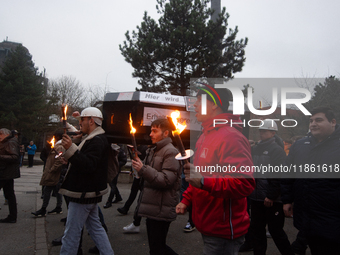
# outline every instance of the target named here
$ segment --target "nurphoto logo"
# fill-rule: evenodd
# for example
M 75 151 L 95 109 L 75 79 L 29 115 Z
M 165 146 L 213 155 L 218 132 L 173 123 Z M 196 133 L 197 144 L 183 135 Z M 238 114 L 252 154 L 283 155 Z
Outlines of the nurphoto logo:
M 308 102 L 311 98 L 311 94 L 308 89 L 302 88 L 288 88 L 281 88 L 281 115 L 285 116 L 286 114 L 287 105 L 294 105 L 300 110 L 307 116 L 312 114 L 301 104 Z M 237 87 L 226 84 L 215 84 L 215 88 L 224 88 L 229 89 L 232 94 L 233 100 L 233 115 L 244 115 L 245 111 L 244 106 L 245 98 L 241 89 Z M 278 88 L 274 87 L 272 89 L 272 98 L 273 100 L 271 108 L 266 110 L 260 110 L 256 109 L 253 105 L 253 93 L 252 88 L 248 88 L 247 93 L 248 94 L 247 101 L 247 105 L 250 112 L 254 114 L 263 116 L 272 114 L 277 108 L 278 104 Z M 288 99 L 286 95 L 290 93 L 298 93 L 303 94 L 306 96 L 302 98 Z M 206 94 L 202 94 L 202 115 L 206 114 L 206 107 L 207 99 Z M 211 89 L 216 95 L 220 101 L 222 106 L 221 99 L 215 89 L 211 86 L 201 83 L 205 86 Z M 203 88 L 198 88 L 204 91 L 211 96 L 216 105 L 216 101 L 212 94 L 207 90 Z
M 194 82 L 201 85 L 197 89 L 204 91 L 201 95 L 201 115 L 207 115 L 207 97 L 209 96 L 215 105 L 223 105 L 223 102 L 226 98 L 218 94 L 216 90 L 223 88 L 227 89 L 231 92 L 232 100 L 232 111 L 234 115 L 245 115 L 246 110 L 255 115 L 260 116 L 266 116 L 274 113 L 279 106 L 281 110 L 281 116 L 287 116 L 287 109 L 292 108 L 298 109 L 306 116 L 310 116 L 311 114 L 305 107 L 303 104 L 308 102 L 311 98 L 311 94 L 308 89 L 299 87 L 283 87 L 267 86 L 270 84 L 264 84 L 266 91 L 271 90 L 271 107 L 264 109 L 260 106 L 258 110 L 254 106 L 254 95 L 252 86 L 247 88 L 247 97 L 245 97 L 241 88 L 234 85 L 230 82 L 224 83 L 214 80 L 209 80 L 210 85 L 198 81 Z M 250 119 L 247 121 L 244 119 L 237 122 L 229 123 L 231 125 L 240 124 L 245 127 L 248 123 L 248 127 L 261 127 L 264 122 L 260 119 Z M 299 123 L 294 119 L 272 119 L 273 121 L 281 121 L 281 125 L 284 127 L 296 127 Z M 214 121 L 214 125 L 220 125 L 227 124 L 229 120 L 217 119 Z M 291 94 L 299 95 L 299 98 L 290 98 Z M 280 94 L 280 104 L 278 103 Z M 248 109 L 244 110 L 246 106 Z

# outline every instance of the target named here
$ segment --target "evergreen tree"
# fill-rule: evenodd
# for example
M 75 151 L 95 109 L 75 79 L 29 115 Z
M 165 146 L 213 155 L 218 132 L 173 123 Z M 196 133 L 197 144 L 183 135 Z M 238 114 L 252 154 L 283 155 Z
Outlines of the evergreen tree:
M 33 63 L 32 58 L 27 49 L 20 44 L 16 49 L 9 54 L 5 61 L 0 74 L 0 120 L 1 126 L 10 129 L 17 129 L 29 139 L 35 140 L 44 130 L 44 125 L 46 125 L 47 115 L 46 111 L 44 109 L 45 104 L 43 83 L 44 79 L 41 74 L 39 74 Z
M 232 78 L 234 73 L 241 71 L 245 60 L 245 48 L 247 44 L 247 39 L 236 40 L 238 28 L 230 29 L 227 36 L 228 16 L 224 7 L 215 23 L 209 19 L 213 11 L 207 7 L 211 0 L 157 0 L 156 7 L 161 16 L 157 22 L 145 13 L 141 25 L 137 27 L 137 32 L 133 31 L 131 37 L 129 31 L 125 34 L 126 38 L 123 45 L 119 45 L 122 54 L 127 62 L 134 67 L 133 77 L 140 77 L 138 83 L 142 86 L 140 90 L 144 91 L 163 92 L 167 91 L 172 94 L 185 95 L 189 87 L 190 78 L 204 77 L 209 78 Z
M 326 78 L 324 83 L 319 83 L 319 84 L 315 86 L 313 95 L 310 101 L 306 103 L 305 107 L 309 110 L 311 110 L 315 107 L 321 106 L 325 106 L 330 107 L 334 111 L 337 121 L 340 122 L 340 102 L 338 97 L 340 94 L 340 80 L 334 76 L 329 76 L 331 77 Z

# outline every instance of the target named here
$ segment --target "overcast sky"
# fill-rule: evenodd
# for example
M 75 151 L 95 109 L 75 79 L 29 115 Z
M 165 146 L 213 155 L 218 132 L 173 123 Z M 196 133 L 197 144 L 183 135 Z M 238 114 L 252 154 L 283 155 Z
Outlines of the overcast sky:
M 0 15 L 0 41 L 7 40 L 22 43 L 31 53 L 36 66 L 41 71 L 46 68 L 47 78 L 52 79 L 57 78 L 63 75 L 72 75 L 85 86 L 98 86 L 109 91 L 133 91 L 137 85 L 137 79 L 132 77 L 133 68 L 123 59 L 118 46 L 125 40 L 124 32 L 134 30 L 141 22 L 145 10 L 149 15 L 157 20 L 156 0 L 127 0 L 123 1 L 111 0 L 60 0 L 56 1 L 36 0 L 10 0 L 1 2 Z M 339 18 L 340 0 L 221 0 L 222 7 L 226 7 L 227 11 L 230 15 L 228 27 L 233 28 L 237 25 L 239 29 L 238 39 L 248 37 L 249 41 L 246 51 L 246 62 L 242 72 L 235 75 L 236 78 L 248 78 L 261 77 L 278 78 L 325 77 L 331 75 L 339 76 L 340 70 L 340 61 L 339 57 L 340 47 Z

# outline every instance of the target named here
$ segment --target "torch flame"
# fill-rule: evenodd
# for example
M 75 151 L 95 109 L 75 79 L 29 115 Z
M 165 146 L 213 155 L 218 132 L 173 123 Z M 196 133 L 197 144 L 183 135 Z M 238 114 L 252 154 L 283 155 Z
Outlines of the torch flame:
M 129 120 L 130 130 L 130 134 L 132 134 L 136 133 L 136 129 L 134 128 L 132 124 L 133 124 L 132 117 L 131 116 L 131 112 L 129 115 Z
M 67 113 L 68 105 L 66 104 L 64 108 L 63 120 L 67 120 Z
M 172 111 L 171 116 L 172 119 L 174 126 L 175 124 L 176 130 L 173 131 L 173 135 L 178 134 L 179 134 L 185 129 L 187 125 L 186 126 L 185 120 L 183 124 L 178 123 L 178 120 L 177 120 L 180 116 L 180 112 L 177 110 L 173 112 Z
M 54 135 L 50 142 L 47 143 L 51 144 L 51 148 L 54 148 L 55 142 L 55 138 Z

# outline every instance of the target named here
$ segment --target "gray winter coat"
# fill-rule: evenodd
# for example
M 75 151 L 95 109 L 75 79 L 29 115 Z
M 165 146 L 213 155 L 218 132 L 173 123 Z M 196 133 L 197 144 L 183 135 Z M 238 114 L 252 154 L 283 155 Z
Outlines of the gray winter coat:
M 171 221 L 175 220 L 177 215 L 175 211 L 175 207 L 179 202 L 179 196 L 181 171 L 179 162 L 174 158 L 178 153 L 177 149 L 171 144 L 171 138 L 168 137 L 156 143 L 155 147 L 148 149 L 145 163 L 139 172 L 140 177 L 144 178 L 144 187 L 141 196 L 140 204 L 138 212 L 140 216 L 156 220 L 167 221 Z

